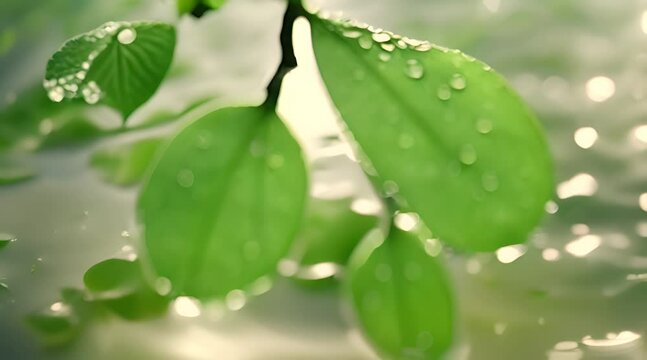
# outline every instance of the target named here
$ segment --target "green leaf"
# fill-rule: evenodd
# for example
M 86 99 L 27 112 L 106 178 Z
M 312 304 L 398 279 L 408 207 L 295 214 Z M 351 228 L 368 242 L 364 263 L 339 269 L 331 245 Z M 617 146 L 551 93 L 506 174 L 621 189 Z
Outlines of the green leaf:
M 469 251 L 490 251 L 505 245 L 522 242 L 542 218 L 544 206 L 554 192 L 551 159 L 544 135 L 532 113 L 501 77 L 484 64 L 458 51 L 441 48 L 427 43 L 399 37 L 389 33 L 375 33 L 347 22 L 330 22 L 312 16 L 312 34 L 315 53 L 322 76 L 332 98 L 357 143 L 372 165 L 366 165 L 384 184 L 386 194 L 396 193 L 401 206 L 417 212 L 438 238 L 454 246 Z
M 155 22 L 109 22 L 94 30 L 67 41 L 59 51 L 55 53 L 48 63 L 44 84 L 49 97 L 52 101 L 59 102 L 66 98 L 82 98 L 89 104 L 103 103 L 118 110 L 125 120 L 154 94 L 168 70 L 172 61 L 175 44 L 175 30 L 172 25 Z
M 14 236 L 10 234 L 0 233 L 0 250 L 2 250 L 3 249 L 16 240 L 15 236 Z
M 11 185 L 21 183 L 29 180 L 35 177 L 36 174 L 31 170 L 25 168 L 15 167 L 6 167 L 0 166 L 0 186 Z
M 354 249 L 367 232 L 377 225 L 378 217 L 359 214 L 351 210 L 351 198 L 333 200 L 311 199 L 308 206 L 302 229 L 293 247 L 291 257 L 298 261 L 304 271 L 298 272 L 295 277 L 306 280 L 317 280 L 331 276 L 335 274 L 318 274 L 315 266 L 326 263 L 341 266 L 345 265 Z
M 386 358 L 401 359 L 437 359 L 451 346 L 453 334 L 453 305 L 451 293 L 443 270 L 436 259 L 426 253 L 417 235 L 392 227 L 389 236 L 385 239 L 381 230 L 374 230 L 368 235 L 352 255 L 348 270 L 348 283 L 356 316 L 367 337 Z
M 130 320 L 144 319 L 159 316 L 165 312 L 169 303 L 168 299 L 158 293 L 148 285 L 143 277 L 139 263 L 120 259 L 109 259 L 95 265 L 86 272 L 83 279 L 86 287 L 91 296 L 91 301 L 101 304 L 123 318 Z
M 82 328 L 74 316 L 66 313 L 55 314 L 55 313 L 44 312 L 31 314 L 27 318 L 27 323 L 37 332 L 40 337 L 42 342 L 47 346 L 57 347 L 66 345 L 77 338 Z
M 143 225 L 148 256 L 157 274 L 172 280 L 173 295 L 188 295 L 203 299 L 224 296 L 234 289 L 244 289 L 259 278 L 273 272 L 279 259 L 286 254 L 300 224 L 306 193 L 306 171 L 300 148 L 276 114 L 265 108 L 228 108 L 215 111 L 192 123 L 176 136 L 162 155 L 142 193 L 138 204 L 139 218 Z
M 143 177 L 159 147 L 163 143 L 164 139 L 160 138 L 149 138 L 126 144 L 100 149 L 91 156 L 90 165 L 100 172 L 104 180 L 111 183 L 122 186 L 128 186 L 138 183 Z

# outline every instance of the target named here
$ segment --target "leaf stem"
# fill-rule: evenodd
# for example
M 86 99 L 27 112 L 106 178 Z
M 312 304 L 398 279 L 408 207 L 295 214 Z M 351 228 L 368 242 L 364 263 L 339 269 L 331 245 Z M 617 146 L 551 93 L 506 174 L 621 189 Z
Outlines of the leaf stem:
M 297 66 L 297 60 L 294 54 L 292 38 L 294 22 L 297 18 L 306 12 L 299 2 L 289 0 L 285 14 L 283 19 L 283 23 L 280 35 L 280 41 L 282 52 L 282 58 L 277 70 L 267 87 L 267 97 L 263 105 L 272 109 L 276 107 L 283 79 L 285 75 Z

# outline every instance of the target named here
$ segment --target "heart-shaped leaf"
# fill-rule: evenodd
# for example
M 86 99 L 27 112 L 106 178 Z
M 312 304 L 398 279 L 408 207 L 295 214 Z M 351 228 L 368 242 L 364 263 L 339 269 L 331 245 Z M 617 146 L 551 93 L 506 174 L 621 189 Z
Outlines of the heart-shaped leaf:
M 306 171 L 300 148 L 276 114 L 264 108 L 224 108 L 209 114 L 189 125 L 176 136 L 162 154 L 141 194 L 138 207 L 140 219 L 144 227 L 144 235 L 149 259 L 158 275 L 168 278 L 172 284 L 172 295 L 187 295 L 202 299 L 226 296 L 231 290 L 245 290 L 258 279 L 274 271 L 277 263 L 287 252 L 300 224 L 306 193 Z
M 505 245 L 523 242 L 542 217 L 544 206 L 554 192 L 551 159 L 544 135 L 532 113 L 501 77 L 484 64 L 460 52 L 405 38 L 377 29 L 346 21 L 330 21 L 311 16 L 313 44 L 320 71 L 331 96 L 354 138 L 371 164 L 366 166 L 384 183 L 385 194 L 395 195 L 401 206 L 415 211 L 440 239 L 464 250 L 489 251 Z
M 175 30 L 172 25 L 156 22 L 109 22 L 94 30 L 67 41 L 60 50 L 55 53 L 48 63 L 44 84 L 49 97 L 52 101 L 59 102 L 67 98 L 82 98 L 89 104 L 103 103 L 119 111 L 125 120 L 155 93 L 168 70 L 172 61 L 175 44 Z

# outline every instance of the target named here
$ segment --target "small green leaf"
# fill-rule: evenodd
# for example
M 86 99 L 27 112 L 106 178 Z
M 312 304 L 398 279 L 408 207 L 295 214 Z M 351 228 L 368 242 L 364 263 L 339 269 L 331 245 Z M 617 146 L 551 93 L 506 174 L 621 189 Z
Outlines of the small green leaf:
M 310 268 L 310 271 L 298 272 L 295 277 L 306 280 L 316 280 L 332 276 L 326 272 L 319 274 L 316 269 L 317 264 L 326 264 L 344 266 L 348 261 L 350 255 L 360 241 L 368 231 L 377 225 L 378 217 L 359 214 L 351 210 L 351 198 L 333 200 L 311 199 L 308 206 L 302 229 L 293 247 L 291 257 L 298 261 L 303 269 Z
M 2 250 L 3 249 L 16 240 L 15 236 L 14 236 L 10 234 L 0 233 L 0 250 Z
M 306 171 L 300 148 L 276 114 L 263 108 L 226 108 L 211 113 L 190 124 L 176 136 L 162 155 L 142 193 L 138 204 L 139 218 L 143 224 L 145 241 L 149 259 L 157 274 L 171 280 L 174 295 L 188 295 L 203 299 L 222 297 L 236 289 L 244 289 L 259 278 L 274 271 L 278 261 L 286 254 L 300 224 L 306 193 Z
M 48 63 L 44 82 L 44 86 L 50 99 L 55 102 L 59 102 L 66 98 L 82 98 L 89 104 L 103 103 L 118 110 L 125 120 L 154 94 L 168 70 L 172 61 L 175 44 L 175 30 L 172 25 L 154 22 L 109 22 L 94 30 L 67 41 L 59 51 L 55 53 Z
M 27 318 L 27 322 L 39 335 L 45 346 L 58 347 L 66 345 L 77 338 L 82 328 L 74 316 L 67 313 L 58 313 L 45 312 L 41 313 L 30 314 Z
M 90 162 L 92 166 L 100 172 L 104 180 L 111 183 L 122 186 L 127 186 L 135 184 L 141 180 L 152 161 L 155 154 L 164 139 L 158 138 L 149 138 L 126 144 L 100 149 L 92 155 Z
M 120 259 L 109 259 L 95 265 L 86 272 L 83 279 L 86 287 L 91 296 L 90 300 L 104 306 L 124 319 L 135 320 L 156 317 L 164 313 L 168 306 L 169 300 L 159 294 L 147 284 L 143 277 L 141 268 L 138 261 L 133 262 Z
M 490 251 L 505 245 L 523 242 L 542 217 L 544 206 L 553 192 L 552 164 L 544 134 L 532 113 L 501 77 L 484 64 L 458 51 L 445 49 L 423 42 L 400 37 L 386 32 L 376 33 L 347 22 L 330 22 L 312 16 L 312 34 L 315 53 L 322 76 L 332 98 L 354 138 L 384 184 L 384 192 L 397 198 L 401 206 L 416 211 L 439 239 L 464 250 L 477 251 Z
M 444 272 L 437 260 L 426 253 L 417 235 L 392 227 L 389 235 L 386 239 L 380 230 L 374 230 L 367 236 L 353 254 L 348 269 L 348 283 L 356 316 L 365 334 L 381 353 L 392 359 L 437 359 L 448 350 L 452 342 L 453 332 L 453 301 Z

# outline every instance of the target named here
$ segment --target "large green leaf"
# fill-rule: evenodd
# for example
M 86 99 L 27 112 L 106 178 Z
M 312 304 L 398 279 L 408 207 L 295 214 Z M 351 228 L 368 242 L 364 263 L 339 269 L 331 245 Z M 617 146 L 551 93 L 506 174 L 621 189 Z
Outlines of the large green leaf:
M 462 53 L 342 21 L 328 21 L 312 16 L 312 34 L 315 53 L 321 73 L 331 96 L 354 138 L 384 184 L 386 193 L 395 193 L 403 206 L 418 212 L 436 236 L 456 247 L 473 251 L 486 251 L 525 240 L 530 230 L 537 225 L 553 189 L 552 166 L 548 148 L 541 129 L 531 112 L 500 76 L 484 64 Z
M 379 351 L 394 359 L 437 359 L 451 346 L 453 334 L 453 305 L 451 293 L 443 270 L 436 259 L 427 254 L 417 234 L 393 227 L 386 239 L 380 230 L 373 230 L 362 242 L 353 254 L 348 268 L 348 279 L 356 316 L 364 332 Z
M 209 114 L 191 124 L 178 134 L 163 153 L 144 189 L 139 201 L 139 217 L 143 224 L 145 240 L 149 258 L 157 274 L 171 280 L 174 295 L 188 295 L 203 299 L 224 296 L 234 289 L 244 289 L 260 277 L 274 270 L 279 259 L 285 255 L 298 229 L 302 215 L 306 190 L 306 171 L 299 146 L 278 117 L 266 108 L 224 108 Z
M 120 112 L 125 120 L 134 111 L 154 94 L 168 70 L 172 61 L 175 44 L 175 30 L 172 25 L 154 22 L 109 22 L 94 30 L 67 41 L 59 51 L 55 53 L 48 63 L 44 84 L 51 101 L 59 102 L 66 98 L 82 98 L 89 104 L 103 103 L 114 108 Z

